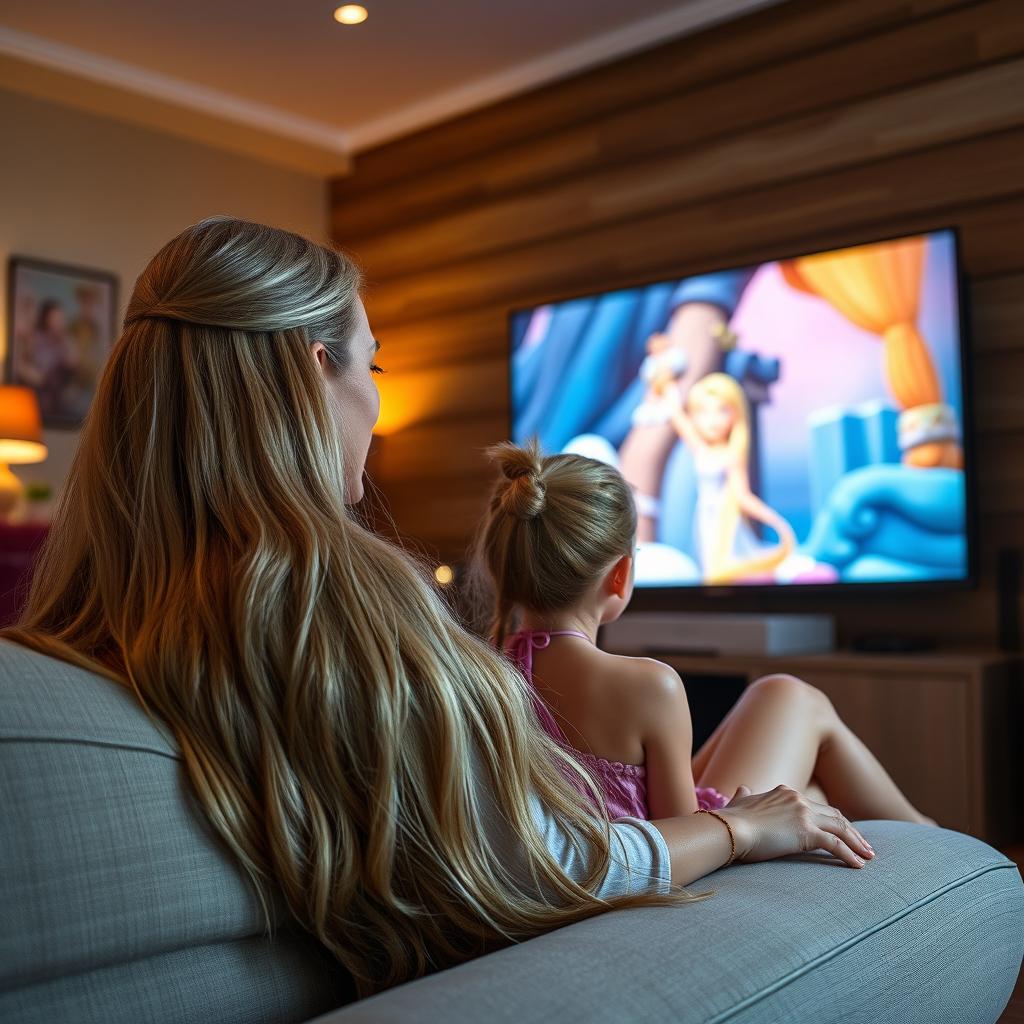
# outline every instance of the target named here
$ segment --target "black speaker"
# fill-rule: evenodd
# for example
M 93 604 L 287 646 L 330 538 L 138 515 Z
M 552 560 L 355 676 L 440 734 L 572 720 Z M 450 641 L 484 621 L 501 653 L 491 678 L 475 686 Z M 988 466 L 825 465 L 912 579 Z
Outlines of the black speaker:
M 1021 603 L 1022 578 L 1024 578 L 1024 557 L 1020 548 L 1001 548 L 997 555 L 998 627 L 999 646 L 1001 650 L 1009 652 L 1019 652 L 1022 648 Z

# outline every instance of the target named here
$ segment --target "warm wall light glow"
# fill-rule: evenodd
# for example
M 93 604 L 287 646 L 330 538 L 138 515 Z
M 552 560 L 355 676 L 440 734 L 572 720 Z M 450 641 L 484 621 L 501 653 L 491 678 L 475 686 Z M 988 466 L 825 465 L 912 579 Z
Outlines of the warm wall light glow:
M 438 414 L 450 400 L 450 392 L 453 385 L 451 368 L 442 368 L 404 372 L 390 371 L 378 379 L 378 388 L 381 398 L 381 412 L 373 432 L 382 436 L 390 435 Z
M 334 12 L 334 19 L 340 23 L 347 25 L 353 25 L 361 23 L 367 19 L 368 13 L 365 7 L 355 4 L 347 4 L 337 8 Z
M 440 564 L 435 570 L 434 574 L 437 581 L 443 585 L 448 585 L 454 580 L 454 573 L 451 567 L 446 564 Z

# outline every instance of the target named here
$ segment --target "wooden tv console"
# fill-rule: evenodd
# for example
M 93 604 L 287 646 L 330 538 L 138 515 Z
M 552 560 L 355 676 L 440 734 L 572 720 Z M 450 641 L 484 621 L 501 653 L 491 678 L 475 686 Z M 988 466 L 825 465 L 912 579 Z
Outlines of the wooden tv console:
M 992 651 L 951 650 L 897 655 L 838 651 L 821 655 L 767 656 L 657 655 L 697 690 L 720 683 L 734 685 L 736 694 L 760 676 L 782 671 L 801 677 L 826 693 L 843 719 L 882 762 L 887 771 L 920 810 L 948 828 L 971 834 L 992 844 L 1024 841 L 1024 692 L 1021 659 Z

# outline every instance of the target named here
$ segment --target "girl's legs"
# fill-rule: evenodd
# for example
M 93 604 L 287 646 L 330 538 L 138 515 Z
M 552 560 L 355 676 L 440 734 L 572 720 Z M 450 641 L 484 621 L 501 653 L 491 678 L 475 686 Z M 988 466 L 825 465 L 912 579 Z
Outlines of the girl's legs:
M 712 786 L 730 797 L 741 783 L 757 794 L 782 783 L 838 808 L 849 820 L 887 819 L 936 824 L 914 808 L 874 756 L 839 717 L 828 698 L 817 689 L 790 675 L 773 675 L 760 678 L 747 689 L 694 758 L 694 775 L 698 785 Z
M 732 720 L 739 705 L 738 701 L 722 719 L 692 759 L 692 771 L 694 779 L 700 781 L 712 755 L 719 745 L 722 736 Z M 819 802 L 826 802 L 824 794 L 820 787 L 812 778 L 803 792 Z
M 734 705 L 706 740 L 692 760 L 692 770 L 694 778 L 700 786 L 707 763 L 716 749 L 737 705 Z M 802 791 L 805 795 L 819 803 L 829 803 L 828 798 L 813 776 Z M 720 790 L 727 796 L 732 797 L 731 793 Z
M 813 777 L 803 791 L 806 796 L 819 803 L 829 804 L 830 802 L 823 789 L 819 786 Z
M 698 784 L 713 753 L 717 747 L 726 728 L 738 705 L 738 701 L 718 724 L 711 734 L 692 758 L 692 768 L 694 780 L 698 780 Z

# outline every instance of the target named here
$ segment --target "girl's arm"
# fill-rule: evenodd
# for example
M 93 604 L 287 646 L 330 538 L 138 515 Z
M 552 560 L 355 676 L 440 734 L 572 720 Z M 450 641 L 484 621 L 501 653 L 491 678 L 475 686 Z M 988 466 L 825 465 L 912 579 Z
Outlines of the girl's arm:
M 698 809 L 692 766 L 692 723 L 685 689 L 679 675 L 672 669 L 658 661 L 646 662 L 643 685 L 635 687 L 637 704 L 641 715 L 640 728 L 646 763 L 649 813 L 652 820 L 692 814 Z

